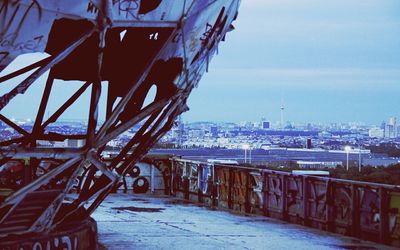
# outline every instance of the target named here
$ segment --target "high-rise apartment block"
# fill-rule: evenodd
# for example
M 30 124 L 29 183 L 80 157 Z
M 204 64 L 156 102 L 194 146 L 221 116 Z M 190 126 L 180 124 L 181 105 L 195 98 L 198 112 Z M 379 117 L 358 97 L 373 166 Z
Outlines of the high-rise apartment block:
M 386 124 L 385 133 L 385 137 L 390 138 L 396 138 L 398 136 L 398 132 L 397 121 L 396 117 L 390 117 L 388 123 Z

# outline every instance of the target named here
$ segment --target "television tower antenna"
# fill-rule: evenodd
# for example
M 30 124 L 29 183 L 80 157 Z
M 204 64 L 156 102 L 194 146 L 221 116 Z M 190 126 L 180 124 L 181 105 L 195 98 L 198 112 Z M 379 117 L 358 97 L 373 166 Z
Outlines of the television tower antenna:
M 283 99 L 281 100 L 280 113 L 280 121 L 281 129 L 285 128 L 284 127 L 284 122 L 283 115 L 285 108 L 283 103 Z

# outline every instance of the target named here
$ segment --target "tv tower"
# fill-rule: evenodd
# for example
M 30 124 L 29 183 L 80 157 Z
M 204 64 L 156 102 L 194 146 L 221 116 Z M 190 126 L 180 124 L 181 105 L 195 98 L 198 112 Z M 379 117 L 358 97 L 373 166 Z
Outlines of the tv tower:
M 281 129 L 285 128 L 284 127 L 283 113 L 285 108 L 283 103 L 283 99 L 281 102 L 280 111 L 280 121 Z

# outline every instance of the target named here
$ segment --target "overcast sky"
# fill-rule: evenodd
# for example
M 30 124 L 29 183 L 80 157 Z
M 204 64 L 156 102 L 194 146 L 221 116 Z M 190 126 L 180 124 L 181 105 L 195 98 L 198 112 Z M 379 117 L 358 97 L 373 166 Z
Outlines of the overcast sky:
M 272 121 L 280 120 L 280 107 L 282 100 L 286 109 L 284 113 L 284 120 L 303 122 L 343 122 L 358 121 L 376 125 L 390 116 L 400 117 L 400 0 L 296 0 L 243 0 L 238 19 L 235 24 L 236 30 L 227 36 L 227 42 L 220 45 L 220 53 L 213 60 L 210 66 L 210 72 L 204 76 L 198 88 L 192 94 L 189 100 L 190 111 L 183 116 L 186 121 L 204 120 L 225 121 L 256 121 L 264 117 Z
M 283 102 L 285 108 L 284 120 L 298 122 L 349 122 L 358 121 L 370 124 L 378 124 L 392 116 L 397 116 L 400 120 L 400 0 L 243 0 L 239 15 L 235 24 L 236 30 L 227 35 L 227 41 L 220 45 L 219 54 L 213 58 L 209 68 L 210 72 L 205 75 L 189 99 L 190 110 L 182 116 L 184 121 L 258 121 L 263 117 L 273 122 L 280 119 L 280 107 Z M 14 105 L 5 108 L 2 112 L 10 117 L 21 118 L 31 118 L 35 115 L 32 108 L 39 103 L 40 89 L 45 85 L 43 81 L 27 91 L 26 95 L 15 98 Z M 64 86 L 55 90 L 51 103 L 50 114 L 81 84 L 56 83 Z M 87 117 L 89 94 L 62 117 L 66 119 Z M 14 63 L 23 62 L 25 58 L 20 58 Z M 2 87 L 0 93 L 4 93 L 7 88 Z

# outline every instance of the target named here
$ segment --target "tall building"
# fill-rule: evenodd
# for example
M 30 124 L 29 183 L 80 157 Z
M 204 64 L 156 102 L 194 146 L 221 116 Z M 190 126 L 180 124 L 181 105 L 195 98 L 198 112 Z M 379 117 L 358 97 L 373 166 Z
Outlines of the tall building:
M 394 126 L 396 125 L 396 119 L 397 121 L 396 117 L 390 117 L 389 119 L 389 123 L 387 124 Z
M 396 117 L 390 117 L 388 122 L 386 126 L 385 133 L 385 137 L 392 138 L 396 138 L 397 136 L 397 121 Z
M 386 127 L 386 122 L 384 121 L 382 121 L 380 128 L 384 130 Z
M 312 142 L 311 138 L 307 138 L 306 144 L 306 148 L 309 149 L 313 148 L 312 147 Z
M 270 129 L 270 122 L 268 121 L 262 121 L 262 129 Z
M 283 115 L 285 108 L 283 103 L 283 99 L 282 102 L 282 103 L 280 107 L 280 126 L 282 130 L 284 127 L 284 116 L 283 118 L 284 113 Z
M 218 127 L 216 126 L 212 126 L 211 125 L 210 130 L 212 137 L 216 138 L 217 136 L 218 138 Z

